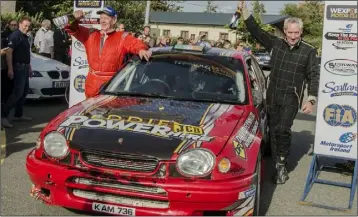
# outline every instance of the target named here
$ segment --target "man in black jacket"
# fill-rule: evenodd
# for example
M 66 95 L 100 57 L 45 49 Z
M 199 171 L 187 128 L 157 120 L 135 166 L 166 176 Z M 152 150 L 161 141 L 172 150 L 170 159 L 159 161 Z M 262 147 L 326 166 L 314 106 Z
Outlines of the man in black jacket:
M 54 32 L 53 36 L 54 42 L 54 59 L 65 64 L 70 65 L 68 54 L 68 50 L 71 43 L 70 36 L 62 29 L 56 29 Z
M 254 38 L 258 41 L 270 52 L 272 52 L 271 61 L 272 66 L 270 76 L 270 81 L 267 93 L 267 103 L 268 107 L 270 136 L 272 153 L 276 166 L 276 174 L 273 178 L 277 184 L 284 184 L 288 179 L 288 173 L 286 169 L 287 158 L 289 155 L 292 135 L 291 128 L 298 111 L 303 103 L 302 109 L 305 114 L 311 113 L 316 102 L 318 93 L 319 81 L 319 68 L 316 49 L 312 46 L 302 40 L 301 36 L 303 28 L 303 22 L 298 18 L 287 18 L 284 23 L 284 28 L 285 38 L 279 38 L 268 33 L 261 29 L 255 21 L 253 16 L 249 14 L 244 2 L 241 2 L 242 15 L 248 30 Z M 302 103 L 306 84 L 308 85 L 308 98 L 306 102 Z

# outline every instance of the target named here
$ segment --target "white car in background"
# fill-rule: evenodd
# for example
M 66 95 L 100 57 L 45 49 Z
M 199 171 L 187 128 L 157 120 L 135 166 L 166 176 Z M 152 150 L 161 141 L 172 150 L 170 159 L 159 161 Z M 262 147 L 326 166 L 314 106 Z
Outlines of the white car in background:
M 26 99 L 40 99 L 47 98 L 64 97 L 66 89 L 70 82 L 70 66 L 64 64 L 58 61 L 33 53 L 31 53 L 32 78 L 30 78 L 29 83 L 30 89 Z

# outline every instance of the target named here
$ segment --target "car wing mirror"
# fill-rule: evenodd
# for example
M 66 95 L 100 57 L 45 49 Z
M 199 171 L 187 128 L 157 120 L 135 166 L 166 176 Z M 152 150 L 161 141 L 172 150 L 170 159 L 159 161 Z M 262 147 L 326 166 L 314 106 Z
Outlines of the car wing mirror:
M 255 107 L 256 107 L 263 103 L 263 95 L 261 91 L 257 90 L 252 90 L 253 103 Z

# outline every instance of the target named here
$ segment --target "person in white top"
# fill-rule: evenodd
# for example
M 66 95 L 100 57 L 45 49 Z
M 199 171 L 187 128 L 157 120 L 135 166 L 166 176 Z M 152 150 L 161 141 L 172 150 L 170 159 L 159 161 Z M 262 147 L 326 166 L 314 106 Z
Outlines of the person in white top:
M 53 36 L 54 32 L 51 29 L 51 21 L 49 20 L 43 20 L 42 22 L 42 26 L 37 32 L 35 36 L 34 43 L 35 46 L 38 50 L 39 54 L 49 58 L 54 58 L 54 43 Z

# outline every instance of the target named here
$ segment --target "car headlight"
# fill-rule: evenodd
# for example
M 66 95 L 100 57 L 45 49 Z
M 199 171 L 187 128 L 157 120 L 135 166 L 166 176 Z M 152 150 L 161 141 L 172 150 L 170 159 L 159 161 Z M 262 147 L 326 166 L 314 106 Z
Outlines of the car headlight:
M 41 73 L 39 71 L 33 70 L 32 73 L 32 77 L 43 77 Z
M 203 149 L 190 149 L 190 150 L 180 155 L 178 159 L 177 160 L 177 168 L 182 175 L 189 176 L 200 177 L 208 175 L 213 169 L 214 167 L 215 161 L 215 157 L 209 150 Z
M 61 133 L 57 132 L 52 132 L 48 134 L 47 134 L 44 139 L 44 149 L 46 153 L 47 154 L 52 157 L 55 158 L 61 158 L 65 157 L 68 153 L 68 147 L 66 139 Z

